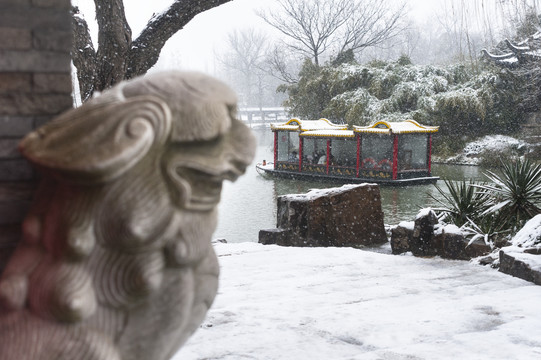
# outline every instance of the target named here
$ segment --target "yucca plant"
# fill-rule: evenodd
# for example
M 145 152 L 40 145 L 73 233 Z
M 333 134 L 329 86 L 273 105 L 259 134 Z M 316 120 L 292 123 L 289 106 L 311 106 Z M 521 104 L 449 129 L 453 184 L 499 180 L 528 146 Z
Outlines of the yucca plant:
M 443 180 L 448 190 L 447 192 L 437 185 L 435 187 L 443 198 L 442 200 L 433 196 L 430 196 L 443 207 L 434 210 L 442 216 L 445 221 L 452 223 L 460 227 L 471 221 L 476 222 L 482 212 L 486 210 L 490 200 L 489 195 L 478 188 L 477 185 L 482 185 L 470 180 L 469 182 L 463 181 L 457 183 L 447 180 Z
M 470 240 L 468 244 L 469 245 L 478 239 L 482 239 L 488 245 L 493 246 L 497 239 L 510 232 L 510 230 L 506 228 L 505 222 L 501 221 L 501 215 L 496 213 L 478 217 L 476 222 L 470 220 L 460 228 L 468 239 Z
M 490 205 L 481 215 L 486 215 L 498 213 L 509 228 L 515 230 L 522 226 L 524 222 L 541 213 L 541 170 L 541 164 L 535 164 L 528 160 L 517 160 L 519 161 L 508 163 L 501 163 L 501 174 L 488 171 L 484 174 L 489 178 L 492 183 L 479 185 L 475 185 L 486 195 L 490 197 Z

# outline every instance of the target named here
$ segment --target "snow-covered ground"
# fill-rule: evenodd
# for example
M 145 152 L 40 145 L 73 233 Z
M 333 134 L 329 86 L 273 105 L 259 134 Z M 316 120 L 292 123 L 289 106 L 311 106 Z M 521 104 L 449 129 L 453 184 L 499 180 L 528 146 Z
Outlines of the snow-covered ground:
M 418 258 L 407 255 L 399 256 L 346 248 L 292 248 L 262 245 L 255 243 L 215 244 L 222 270 L 219 294 L 203 325 L 174 358 L 179 359 L 251 359 L 264 360 L 281 359 L 309 360 L 362 359 L 476 359 L 541 359 L 541 287 L 485 267 L 462 261 L 453 261 L 436 258 Z

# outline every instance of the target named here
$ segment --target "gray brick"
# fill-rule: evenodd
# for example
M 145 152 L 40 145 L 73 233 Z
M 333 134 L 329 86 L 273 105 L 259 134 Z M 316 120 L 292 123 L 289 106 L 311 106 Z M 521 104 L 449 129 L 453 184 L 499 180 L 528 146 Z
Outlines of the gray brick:
M 31 0 L 1 0 L 0 3 L 0 9 L 2 9 L 4 7 L 11 5 L 24 6 L 29 7 L 31 3 Z
M 4 203 L 0 202 L 0 225 L 10 224 L 15 223 L 22 222 L 30 206 L 30 201 L 25 202 L 18 202 Z
M 0 73 L 0 94 L 10 93 L 15 91 L 22 92 L 27 92 L 31 91 L 32 87 L 32 75 L 29 73 Z
M 0 116 L 0 137 L 22 137 L 28 133 L 33 130 L 34 121 L 34 117 L 13 116 L 15 117 Z
M 36 29 L 56 29 L 69 31 L 71 26 L 71 20 L 68 8 L 60 11 L 58 9 L 50 8 L 34 8 L 22 5 L 13 4 L 13 5 L 8 4 L 6 5 L 0 4 L 0 23 L 4 27 Z
M 34 176 L 34 172 L 29 163 L 25 160 L 21 159 L 22 160 L 10 160 L 0 161 L 0 181 L 28 181 L 32 180 Z
M 27 202 L 32 200 L 33 194 L 35 190 L 37 182 L 35 181 L 31 181 L 27 182 L 4 182 L 0 183 L 0 202 Z
M 11 225 L 7 226 L 0 226 L 0 275 L 5 267 L 11 255 L 20 241 L 21 239 L 21 225 Z
M 70 7 L 71 5 L 70 0 L 32 0 L 32 5 L 39 7 L 55 8 L 60 9 L 65 9 Z
M 5 267 L 11 255 L 20 241 L 21 239 L 21 224 L 11 224 L 7 225 L 0 225 L 0 275 Z
M 31 49 L 32 45 L 32 35 L 29 29 L 14 28 L 10 28 L 0 27 L 0 49 L 5 49 L 22 50 Z
M 55 116 L 36 116 L 34 122 L 33 129 L 36 129 L 42 126 L 51 121 L 54 117 Z
M 21 158 L 21 154 L 20 153 L 17 149 L 18 144 L 20 140 L 18 139 L 0 139 L 0 159 L 12 159 Z
M 4 50 L 0 50 L 0 69 L 5 72 L 58 72 L 65 73 L 69 72 L 71 59 L 69 53 L 65 53 L 46 51 L 26 51 Z
M 44 114 L 54 115 L 59 114 L 72 107 L 72 100 L 71 96 L 67 94 L 63 95 L 47 94 L 23 94 L 13 93 L 15 94 L 4 95 L 0 95 L 0 115 L 24 115 L 28 116 L 33 115 L 46 115 Z
M 36 92 L 43 93 L 56 93 L 71 94 L 72 90 L 71 74 L 53 73 L 38 73 L 34 75 L 34 88 Z
M 54 51 L 65 52 L 69 53 L 70 52 L 72 36 L 70 31 L 49 29 L 41 29 L 33 32 L 33 47 L 38 50 Z

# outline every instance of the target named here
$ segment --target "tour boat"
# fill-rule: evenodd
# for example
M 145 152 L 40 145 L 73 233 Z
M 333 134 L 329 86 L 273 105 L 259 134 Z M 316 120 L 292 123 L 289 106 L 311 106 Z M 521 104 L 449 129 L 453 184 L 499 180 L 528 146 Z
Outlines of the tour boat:
M 295 118 L 283 123 L 270 124 L 274 135 L 274 158 L 272 162 L 265 160 L 255 166 L 259 173 L 283 177 L 316 179 L 358 183 L 367 182 L 394 185 L 404 185 L 436 182 L 440 178 L 431 174 L 432 135 L 438 131 L 438 127 L 421 125 L 413 120 L 398 122 L 379 121 L 369 126 L 354 126 L 349 130 L 347 125 L 332 124 L 328 119 L 310 120 L 300 120 Z

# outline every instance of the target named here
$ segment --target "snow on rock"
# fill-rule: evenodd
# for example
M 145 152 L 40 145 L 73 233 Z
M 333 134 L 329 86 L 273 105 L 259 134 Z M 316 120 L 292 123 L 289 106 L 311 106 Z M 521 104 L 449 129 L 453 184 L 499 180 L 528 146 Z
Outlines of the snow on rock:
M 432 208 L 424 208 L 420 210 L 416 216 L 416 220 L 421 218 L 424 217 L 429 216 L 430 213 L 434 211 L 433 210 Z M 434 212 L 434 217 L 436 217 L 435 213 Z
M 523 146 L 528 146 L 525 142 L 508 136 L 500 135 L 488 135 L 478 140 L 468 143 L 464 149 L 464 154 L 467 156 L 476 156 L 486 151 L 492 151 L 501 152 L 506 150 L 510 148 L 519 148 Z
M 464 232 L 457 226 L 453 224 L 437 224 L 435 227 L 434 234 L 437 235 L 444 234 L 449 234 L 464 235 Z
M 343 191 L 359 187 L 373 186 L 377 184 L 365 183 L 360 184 L 347 184 L 340 187 L 331 188 L 315 189 L 310 189 L 307 193 L 303 194 L 293 194 L 283 195 L 280 197 L 286 201 L 312 201 L 315 199 L 326 196 L 332 195 L 343 192 Z
M 443 159 L 436 156 L 432 157 L 434 162 L 447 163 L 466 165 L 479 165 L 481 161 L 480 157 L 485 153 L 504 153 L 515 152 L 515 150 L 521 150 L 526 149 L 529 145 L 524 141 L 507 136 L 501 135 L 487 135 L 487 136 L 467 144 L 462 153 L 447 159 Z
M 528 221 L 525 225 L 513 238 L 511 242 L 514 247 L 523 248 L 536 248 L 541 249 L 541 215 L 538 215 Z
M 413 231 L 415 223 L 414 221 L 402 221 L 396 226 L 400 227 L 405 228 L 409 230 Z
M 347 248 L 297 248 L 251 243 L 215 244 L 221 267 L 219 293 L 204 322 L 196 333 L 172 360 L 235 359 L 275 360 L 338 360 L 413 359 L 420 360 L 471 359 L 512 360 L 541 358 L 541 313 L 539 309 L 541 287 L 533 284 L 469 262 L 382 254 Z
M 535 283 L 541 286 L 541 215 L 538 215 L 528 221 L 522 229 L 515 235 L 511 241 L 511 246 L 502 248 L 500 252 L 500 271 L 510 275 L 518 277 Z

